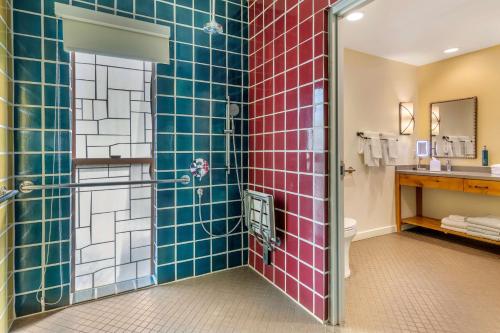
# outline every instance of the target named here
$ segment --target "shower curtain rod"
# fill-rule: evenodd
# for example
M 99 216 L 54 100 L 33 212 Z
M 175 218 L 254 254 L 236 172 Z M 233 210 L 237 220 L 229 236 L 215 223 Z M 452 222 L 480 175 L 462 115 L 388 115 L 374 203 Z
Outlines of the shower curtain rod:
M 165 184 L 170 184 L 174 183 L 189 184 L 190 180 L 191 180 L 189 175 L 185 175 L 178 179 L 162 180 L 146 180 L 130 181 L 108 182 L 79 183 L 58 184 L 46 185 L 36 185 L 30 181 L 24 181 L 20 184 L 19 188 L 19 192 L 24 193 L 29 193 L 35 190 L 57 189 L 68 188 L 96 187 L 112 186 L 133 185 L 142 185 Z

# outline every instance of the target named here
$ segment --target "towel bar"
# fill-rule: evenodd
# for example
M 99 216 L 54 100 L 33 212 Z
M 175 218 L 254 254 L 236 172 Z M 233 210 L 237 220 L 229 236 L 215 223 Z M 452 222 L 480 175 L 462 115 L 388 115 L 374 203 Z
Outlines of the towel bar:
M 8 189 L 4 186 L 2 187 L 0 187 L 0 203 L 2 203 L 6 201 L 15 197 L 19 192 L 20 191 L 14 190 L 6 190 Z

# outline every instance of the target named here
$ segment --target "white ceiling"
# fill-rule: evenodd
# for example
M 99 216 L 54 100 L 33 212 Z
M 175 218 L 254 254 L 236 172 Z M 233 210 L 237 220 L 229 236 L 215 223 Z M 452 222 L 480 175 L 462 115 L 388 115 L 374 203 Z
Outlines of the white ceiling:
M 366 14 L 362 20 L 353 22 L 342 19 L 340 23 L 340 29 L 345 47 L 385 58 L 419 66 L 496 45 L 500 43 L 500 0 L 375 0 L 358 10 Z M 461 48 L 458 52 L 451 54 L 443 54 L 444 50 L 453 47 Z

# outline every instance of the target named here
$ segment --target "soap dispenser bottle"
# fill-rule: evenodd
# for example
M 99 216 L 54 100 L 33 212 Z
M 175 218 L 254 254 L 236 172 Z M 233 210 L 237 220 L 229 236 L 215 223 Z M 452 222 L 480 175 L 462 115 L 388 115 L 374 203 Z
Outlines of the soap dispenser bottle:
M 482 166 L 487 167 L 489 164 L 489 153 L 487 148 L 486 145 L 484 145 L 482 151 Z

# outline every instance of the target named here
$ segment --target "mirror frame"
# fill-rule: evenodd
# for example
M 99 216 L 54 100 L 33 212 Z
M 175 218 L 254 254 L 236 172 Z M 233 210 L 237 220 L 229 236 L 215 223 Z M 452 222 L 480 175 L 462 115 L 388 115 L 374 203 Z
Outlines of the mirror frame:
M 478 141 L 477 143 L 478 135 L 478 131 L 477 127 L 478 119 L 478 99 L 477 95 L 472 97 L 455 99 L 451 100 L 447 100 L 441 101 L 431 102 L 429 108 L 429 122 L 430 128 L 429 130 L 431 150 L 431 157 L 439 158 L 456 159 L 465 159 L 470 160 L 477 159 L 478 153 Z M 474 104 L 474 116 L 473 114 L 474 122 L 474 139 L 475 137 L 474 144 L 474 155 L 467 157 L 454 157 L 438 156 L 434 154 L 432 144 L 433 137 L 432 130 L 432 106 L 435 104 L 450 102 L 464 101 L 465 100 L 473 100 Z

